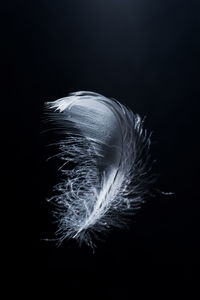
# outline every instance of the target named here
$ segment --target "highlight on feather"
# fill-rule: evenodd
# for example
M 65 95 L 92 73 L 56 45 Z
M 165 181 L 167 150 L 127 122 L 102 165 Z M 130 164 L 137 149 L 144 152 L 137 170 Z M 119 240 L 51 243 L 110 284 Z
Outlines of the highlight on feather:
M 150 141 L 150 136 L 143 127 L 143 122 L 138 114 L 136 114 L 116 100 L 107 98 L 99 94 L 93 92 L 79 91 L 71 94 L 67 97 L 51 102 L 45 103 L 50 119 L 56 127 L 62 137 L 57 143 L 59 151 L 56 155 L 63 163 L 59 169 L 62 174 L 61 182 L 54 187 L 55 195 L 48 199 L 55 204 L 54 214 L 58 223 L 58 229 L 56 233 L 59 245 L 66 238 L 73 238 L 80 242 L 84 242 L 94 248 L 94 237 L 98 238 L 98 233 L 105 232 L 114 227 L 123 227 L 126 223 L 126 216 L 134 213 L 149 194 L 149 183 L 151 183 L 149 151 Z M 69 167 L 65 168 L 68 163 Z

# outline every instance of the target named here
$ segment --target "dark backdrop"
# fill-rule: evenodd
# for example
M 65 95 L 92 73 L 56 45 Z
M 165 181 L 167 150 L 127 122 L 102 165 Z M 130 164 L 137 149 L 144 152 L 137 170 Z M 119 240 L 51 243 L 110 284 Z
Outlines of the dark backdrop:
M 128 300 L 133 298 L 136 289 L 157 291 L 159 286 L 163 286 L 161 300 L 170 286 L 180 286 L 181 289 L 198 279 L 200 258 L 199 225 L 200 210 L 199 193 L 199 171 L 198 167 L 200 146 L 199 137 L 199 59 L 200 41 L 199 34 L 200 24 L 199 20 L 200 8 L 199 1 L 168 0 L 164 1 L 130 0 L 77 0 L 53 1 L 10 1 L 2 7 L 1 18 L 3 33 L 1 37 L 3 52 L 2 65 L 5 93 L 3 100 L 5 107 L 2 113 L 2 118 L 6 125 L 2 132 L 4 144 L 9 147 L 6 151 L 9 156 L 3 175 L 8 181 L 7 195 L 12 197 L 10 206 L 20 208 L 19 226 L 15 223 L 9 236 L 12 245 L 10 249 L 11 255 L 17 263 L 18 267 L 11 266 L 10 273 L 16 271 L 17 276 L 23 270 L 24 277 L 34 291 L 41 284 L 46 291 L 59 290 L 69 298 L 68 291 L 72 288 L 76 291 L 81 291 L 83 296 L 95 289 L 97 294 L 105 290 L 108 295 L 127 295 Z M 73 241 L 65 241 L 59 249 L 52 243 L 41 241 L 42 238 L 52 237 L 55 226 L 52 222 L 51 209 L 45 200 L 51 191 L 52 186 L 59 178 L 55 171 L 56 165 L 46 163 L 47 150 L 44 145 L 49 141 L 45 135 L 39 133 L 43 130 L 42 117 L 43 104 L 46 100 L 52 101 L 78 90 L 91 90 L 119 100 L 146 119 L 145 125 L 148 130 L 153 131 L 152 155 L 157 161 L 154 169 L 160 175 L 157 182 L 158 189 L 175 193 L 171 196 L 158 196 L 148 201 L 133 219 L 129 230 L 115 230 L 101 242 L 97 242 L 97 249 L 94 255 L 85 245 L 81 248 Z M 63 282 L 56 287 L 55 280 Z M 47 277 L 52 278 L 48 283 L 44 283 Z

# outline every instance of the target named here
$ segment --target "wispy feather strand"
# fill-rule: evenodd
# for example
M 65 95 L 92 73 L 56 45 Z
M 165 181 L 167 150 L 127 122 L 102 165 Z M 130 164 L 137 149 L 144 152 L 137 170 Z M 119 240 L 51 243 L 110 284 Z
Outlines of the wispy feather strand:
M 54 213 L 58 221 L 58 229 L 57 233 L 59 244 L 66 238 L 74 238 L 81 243 L 84 242 L 93 247 L 94 245 L 94 237 L 97 233 L 106 231 L 113 227 L 120 227 L 126 224 L 124 216 L 135 211 L 145 199 L 149 192 L 148 185 L 152 178 L 148 176 L 150 136 L 143 128 L 143 122 L 139 115 L 135 114 L 129 109 L 114 99 L 109 99 L 97 93 L 80 91 L 80 92 L 73 93 L 66 97 L 53 102 L 46 102 L 46 108 L 50 111 L 49 115 L 51 120 L 55 122 L 60 131 L 64 134 L 64 138 L 58 142 L 59 152 L 56 156 L 60 158 L 63 162 L 60 170 L 63 175 L 63 180 L 58 184 L 54 188 L 56 195 L 49 199 L 55 204 L 55 209 Z M 68 168 L 64 167 L 67 163 L 71 166 Z

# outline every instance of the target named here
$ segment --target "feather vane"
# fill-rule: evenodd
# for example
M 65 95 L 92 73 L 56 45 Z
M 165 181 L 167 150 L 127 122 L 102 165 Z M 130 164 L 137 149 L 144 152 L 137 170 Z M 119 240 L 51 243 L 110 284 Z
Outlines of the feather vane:
M 116 100 L 108 98 L 96 93 L 82 91 L 71 94 L 67 97 L 51 102 L 47 102 L 46 106 L 50 114 L 51 119 L 55 121 L 60 130 L 63 134 L 64 138 L 58 142 L 60 152 L 56 155 L 64 162 L 60 170 L 63 174 L 63 179 L 59 184 L 55 186 L 56 195 L 49 199 L 56 204 L 56 208 L 54 212 L 59 224 L 57 233 L 60 244 L 65 238 L 76 238 L 80 243 L 84 241 L 90 246 L 94 246 L 93 236 L 100 232 L 106 231 L 113 227 L 122 227 L 125 223 L 124 216 L 137 210 L 148 194 L 148 184 L 150 180 L 148 176 L 150 136 L 143 127 L 143 122 L 138 114 L 135 114 L 129 109 Z M 71 163 L 75 167 L 63 168 L 67 163 Z

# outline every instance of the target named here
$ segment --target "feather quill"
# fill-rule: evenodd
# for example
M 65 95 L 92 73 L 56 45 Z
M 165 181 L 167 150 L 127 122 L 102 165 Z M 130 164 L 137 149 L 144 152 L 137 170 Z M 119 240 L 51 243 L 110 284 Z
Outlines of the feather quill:
M 143 128 L 143 122 L 138 114 L 134 114 L 130 109 L 126 107 L 116 100 L 107 98 L 99 94 L 92 92 L 81 91 L 71 94 L 67 97 L 51 102 L 45 104 L 50 114 L 51 120 L 55 121 L 59 130 L 63 134 L 63 138 L 58 143 L 59 153 L 56 155 L 64 162 L 59 170 L 63 173 L 63 178 L 60 183 L 55 186 L 56 195 L 49 199 L 55 204 L 55 208 L 54 213 L 58 221 L 58 229 L 56 233 L 60 244 L 66 238 L 73 238 L 82 243 L 83 241 L 90 246 L 94 246 L 94 236 L 98 237 L 97 233 L 104 232 L 113 227 L 120 227 L 126 224 L 124 216 L 128 215 L 138 209 L 148 193 L 148 185 L 151 180 L 148 175 L 150 136 Z M 69 168 L 63 167 L 67 164 L 71 165 Z

